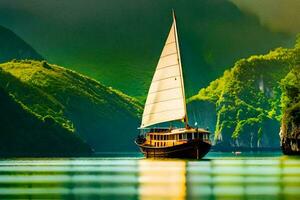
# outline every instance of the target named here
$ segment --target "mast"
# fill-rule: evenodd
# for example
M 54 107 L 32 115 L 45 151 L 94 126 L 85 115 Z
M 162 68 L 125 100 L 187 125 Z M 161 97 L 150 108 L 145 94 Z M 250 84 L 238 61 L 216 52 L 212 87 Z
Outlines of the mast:
M 179 45 L 178 35 L 177 30 L 177 26 L 175 13 L 173 8 L 172 10 L 172 13 L 174 26 L 175 36 L 177 52 L 178 52 L 178 61 L 180 70 L 181 78 L 182 76 L 181 81 L 183 98 L 185 110 L 185 116 L 183 120 L 184 120 L 185 126 L 187 129 L 188 127 L 188 120 L 186 104 L 185 92 L 183 76 L 183 72 L 182 68 L 181 57 Z

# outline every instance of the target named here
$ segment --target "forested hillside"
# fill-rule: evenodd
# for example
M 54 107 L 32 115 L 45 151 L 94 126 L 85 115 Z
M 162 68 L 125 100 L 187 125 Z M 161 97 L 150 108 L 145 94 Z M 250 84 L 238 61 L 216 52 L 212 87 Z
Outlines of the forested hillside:
M 0 64 L 0 86 L 8 93 L 14 96 L 15 99 L 31 111 L 41 118 L 49 115 L 63 127 L 80 135 L 85 140 L 97 151 L 127 151 L 134 150 L 133 140 L 138 132 L 137 129 L 139 122 L 138 118 L 141 112 L 141 107 L 137 101 L 114 89 L 103 86 L 98 82 L 75 72 L 55 65 L 52 65 L 44 61 L 37 61 L 29 60 L 15 61 Z
M 14 95 L 10 94 L 10 95 L 0 87 L 0 108 L 1 112 L 0 119 L 0 125 L 1 129 L 0 134 L 0 156 L 15 156 L 13 157 L 25 156 L 87 156 L 92 154 L 92 150 L 89 145 L 82 140 L 77 134 L 63 127 L 50 116 L 46 116 L 41 118 L 34 113 L 22 103 L 15 99 Z
M 265 55 L 260 55 L 252 56 L 246 59 L 242 59 L 237 62 L 232 69 L 225 71 L 223 76 L 216 80 L 210 83 L 208 87 L 200 90 L 198 94 L 194 96 L 190 99 L 190 107 L 195 104 L 211 104 L 210 109 L 203 107 L 205 113 L 213 113 L 216 115 L 210 119 L 203 117 L 207 121 L 211 129 L 215 131 L 215 140 L 219 146 L 230 147 L 275 147 L 279 147 L 279 127 L 282 114 L 280 105 L 281 91 L 280 82 L 296 64 L 300 51 L 297 47 L 293 49 L 278 48 Z

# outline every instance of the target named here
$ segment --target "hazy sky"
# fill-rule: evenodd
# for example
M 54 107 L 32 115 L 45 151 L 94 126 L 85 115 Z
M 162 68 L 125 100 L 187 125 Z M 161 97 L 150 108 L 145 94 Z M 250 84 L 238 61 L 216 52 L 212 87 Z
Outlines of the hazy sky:
M 274 31 L 279 31 L 291 33 L 300 33 L 300 0 L 230 0 L 234 3 L 242 10 L 249 13 L 254 14 L 259 17 L 261 24 L 266 25 Z

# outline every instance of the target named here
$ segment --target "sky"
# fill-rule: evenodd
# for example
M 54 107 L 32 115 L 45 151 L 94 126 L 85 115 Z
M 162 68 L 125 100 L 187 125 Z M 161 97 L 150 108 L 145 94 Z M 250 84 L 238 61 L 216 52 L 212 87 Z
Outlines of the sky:
M 261 24 L 268 27 L 274 31 L 285 32 L 292 34 L 300 33 L 300 0 L 229 0 L 237 5 L 240 9 L 244 11 L 255 15 L 259 17 Z

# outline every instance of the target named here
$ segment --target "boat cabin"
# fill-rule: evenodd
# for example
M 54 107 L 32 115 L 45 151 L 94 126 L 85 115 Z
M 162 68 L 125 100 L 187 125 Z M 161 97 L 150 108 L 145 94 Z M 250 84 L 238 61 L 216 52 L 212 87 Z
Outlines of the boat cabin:
M 146 138 L 145 145 L 147 145 L 155 147 L 163 147 L 172 146 L 180 144 L 183 144 L 193 140 L 197 140 L 208 141 L 209 139 L 209 133 L 207 130 L 194 128 L 188 129 L 172 129 L 174 130 L 167 128 L 159 128 L 157 129 L 149 129 L 149 131 L 146 135 Z

